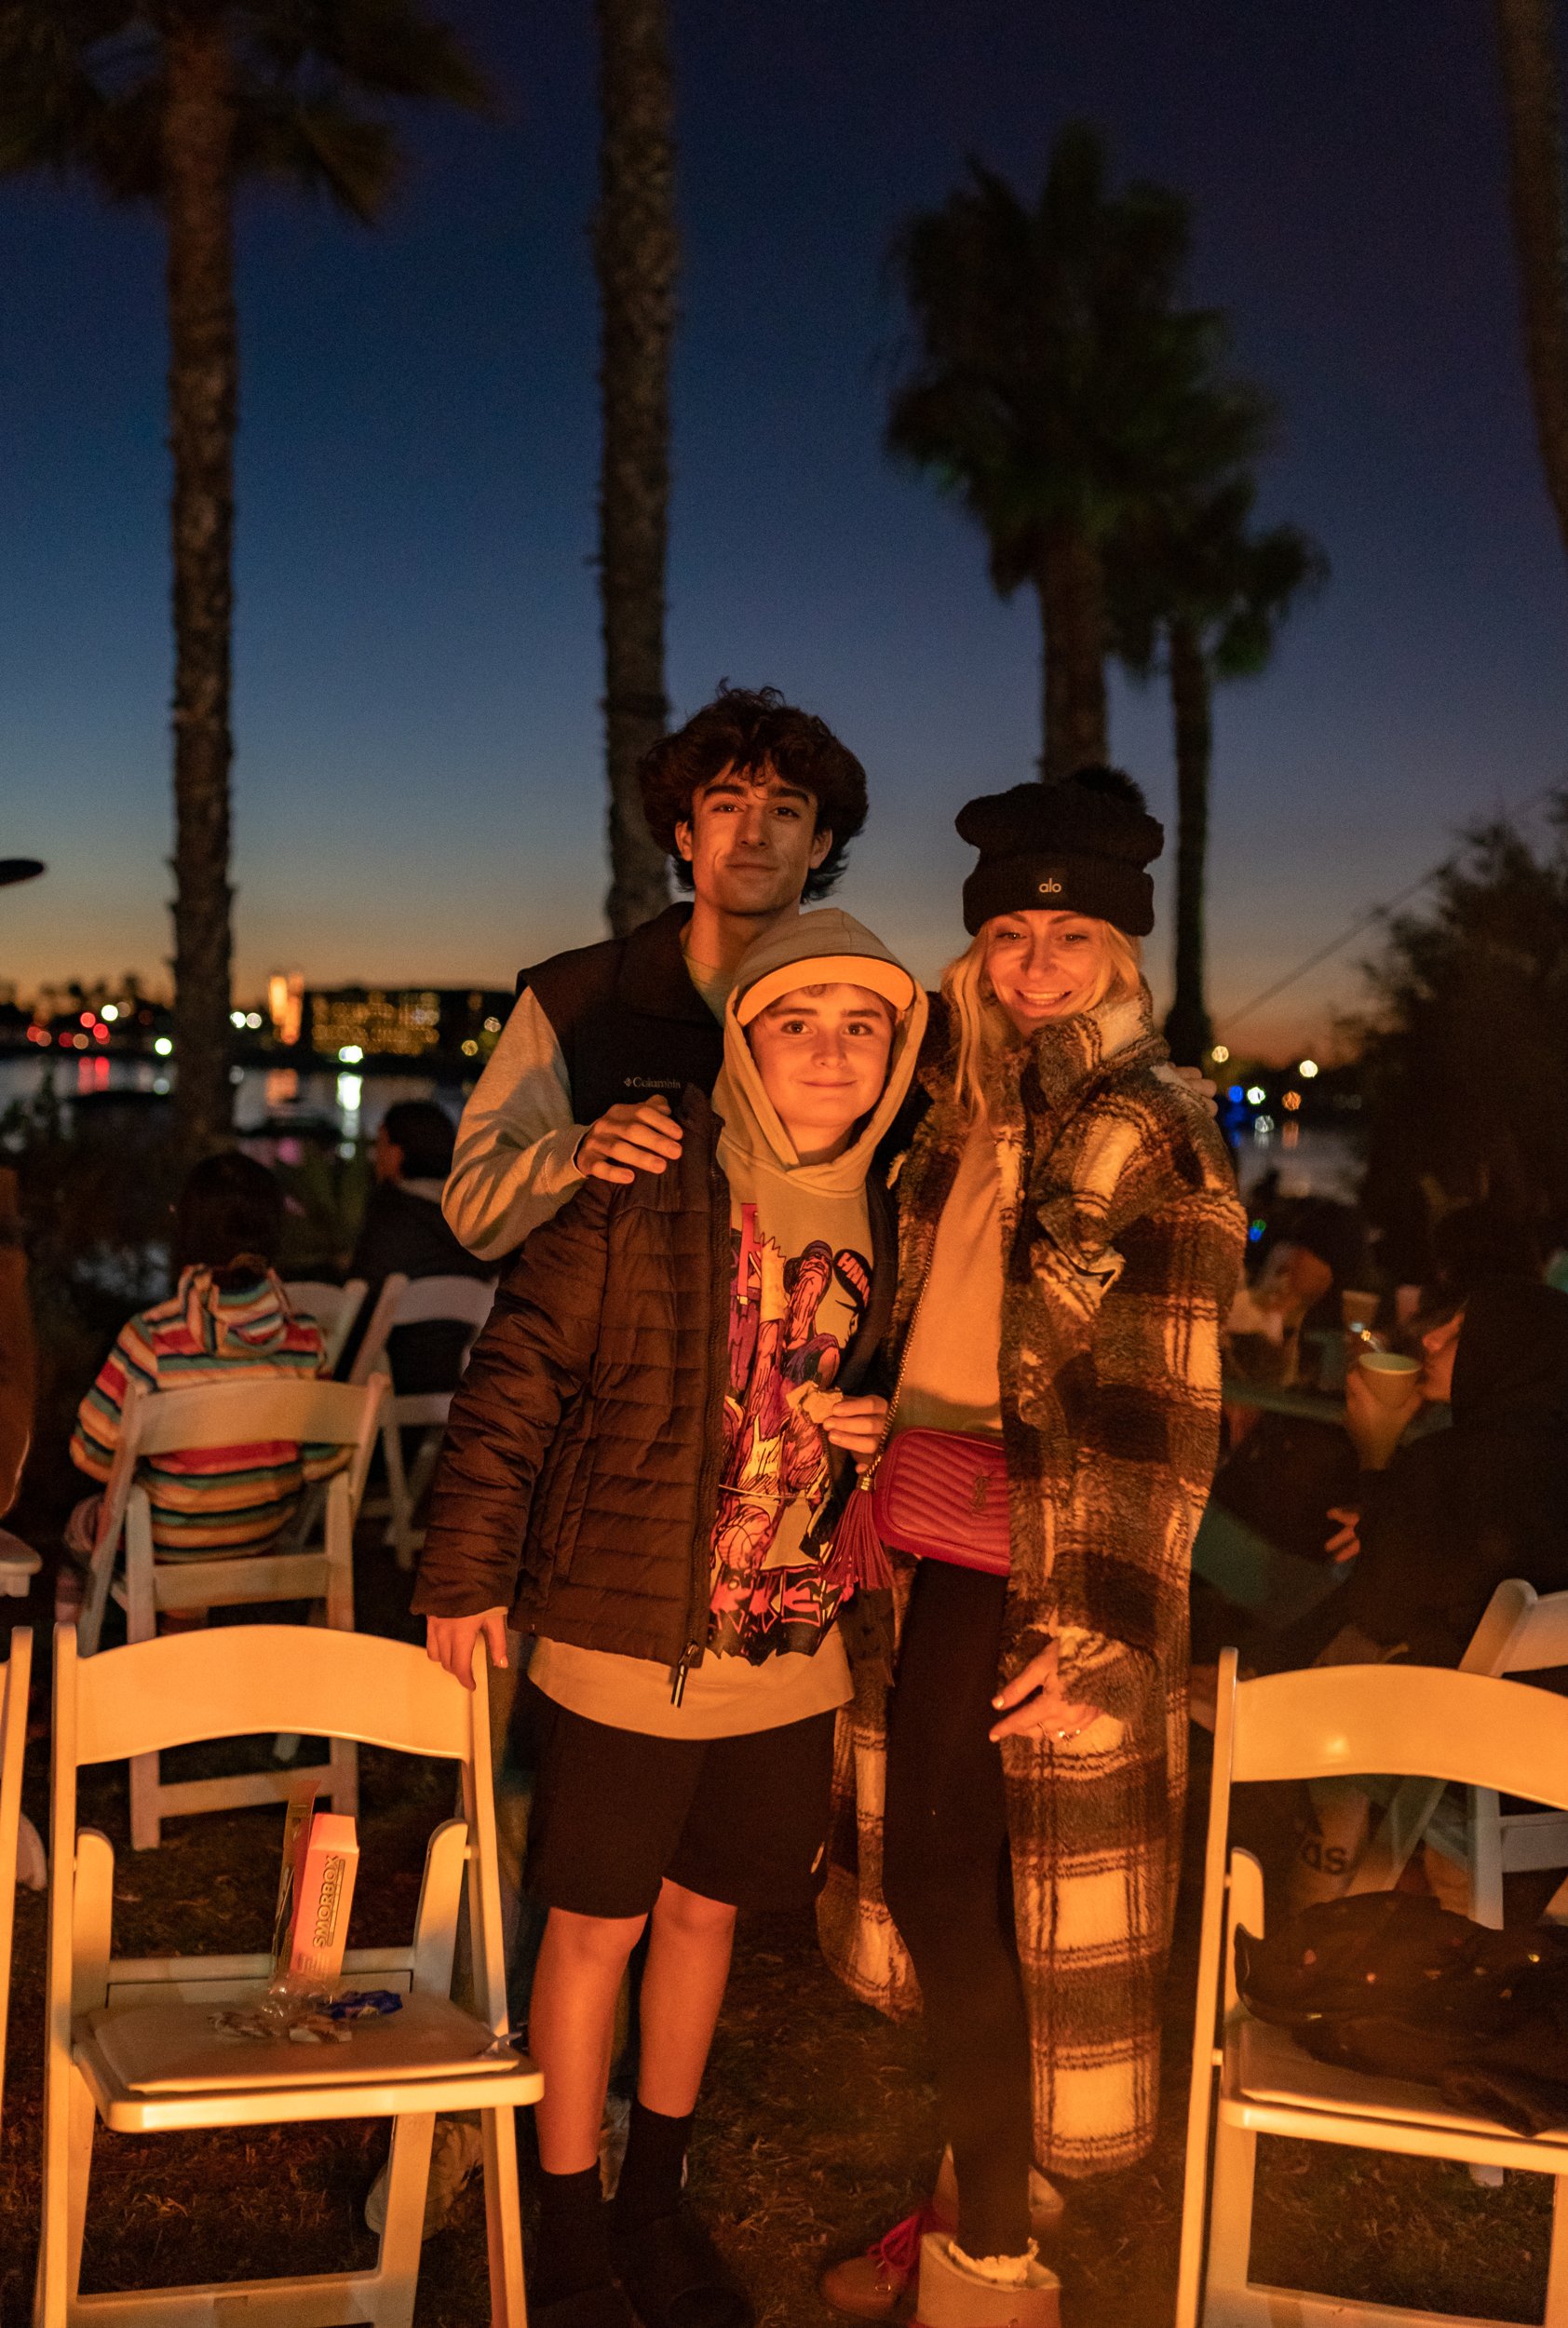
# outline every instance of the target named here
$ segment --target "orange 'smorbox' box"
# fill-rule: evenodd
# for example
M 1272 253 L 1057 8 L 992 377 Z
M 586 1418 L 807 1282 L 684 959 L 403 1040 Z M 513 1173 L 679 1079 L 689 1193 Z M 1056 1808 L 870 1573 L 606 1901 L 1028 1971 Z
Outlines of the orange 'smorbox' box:
M 355 1819 L 346 1815 L 317 1811 L 310 1819 L 295 1873 L 293 1915 L 287 1969 L 289 1977 L 326 1987 L 334 1984 L 341 1974 L 358 1856 Z

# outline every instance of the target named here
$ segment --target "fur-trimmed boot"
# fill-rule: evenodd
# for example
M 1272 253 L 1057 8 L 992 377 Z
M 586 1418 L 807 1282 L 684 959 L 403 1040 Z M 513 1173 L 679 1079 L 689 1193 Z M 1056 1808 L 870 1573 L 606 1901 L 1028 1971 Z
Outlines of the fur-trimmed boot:
M 818 2284 L 828 2306 L 843 2316 L 863 2321 L 907 2322 L 912 2308 L 922 2239 L 929 2231 L 955 2232 L 958 2219 L 958 2197 L 951 2146 L 944 2152 L 930 2200 L 876 2240 L 866 2252 L 829 2266 Z M 1035 2240 L 1049 2241 L 1061 2223 L 1065 2204 L 1059 2191 L 1038 2169 L 1031 2169 L 1029 2189 L 1030 2228 Z
M 922 2240 L 915 2319 L 911 2328 L 1061 2328 L 1061 2284 L 1055 2274 L 1031 2257 L 1027 2259 L 972 2259 L 964 2255 L 946 2234 L 931 2231 Z

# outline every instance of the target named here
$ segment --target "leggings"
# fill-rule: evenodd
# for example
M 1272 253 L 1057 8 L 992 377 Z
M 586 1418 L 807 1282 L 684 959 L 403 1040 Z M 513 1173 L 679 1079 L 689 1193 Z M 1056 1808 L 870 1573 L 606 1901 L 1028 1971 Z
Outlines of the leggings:
M 958 2244 L 974 2256 L 1022 2254 L 1029 2240 L 1028 2180 L 1032 2151 L 1030 2038 L 1015 1940 L 1001 1753 L 990 1741 L 1007 1580 L 930 1561 L 922 1563 L 913 1582 L 889 1711 L 884 1861 L 885 1898 L 919 1977 L 942 2117 L 953 2145 L 959 2197 Z

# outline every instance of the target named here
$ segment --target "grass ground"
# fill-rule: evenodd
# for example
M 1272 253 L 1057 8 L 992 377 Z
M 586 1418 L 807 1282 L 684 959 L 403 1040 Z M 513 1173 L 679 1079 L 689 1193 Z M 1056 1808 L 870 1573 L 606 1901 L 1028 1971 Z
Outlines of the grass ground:
M 808 1918 L 754 1918 L 743 1929 L 692 2159 L 692 2188 L 755 2294 L 764 2328 L 826 2328 L 815 2281 L 822 2263 L 864 2244 L 912 2204 L 932 2173 L 939 2139 L 918 2026 L 890 2026 L 850 1999 L 820 1963 Z M 149 2139 L 98 2135 L 83 2281 L 88 2290 L 334 2267 L 372 2255 L 359 2210 L 386 2145 L 384 2126 L 357 2123 Z M 1514 2176 L 1501 2192 L 1477 2190 L 1459 2167 L 1293 2144 L 1264 2144 L 1256 2214 L 1254 2271 L 1344 2296 L 1536 2321 L 1541 2316 L 1550 2203 L 1543 2178 Z M 1138 2169 L 1073 2189 L 1059 2255 L 1068 2328 L 1168 2328 L 1175 2277 L 1204 1779 L 1199 1769 L 1170 1989 L 1167 2089 L 1156 2148 Z M 174 1821 L 157 1852 L 129 1852 L 124 1768 L 108 1767 L 84 1789 L 84 1821 L 102 1828 L 116 1847 L 116 1949 L 128 1953 L 245 1949 L 267 1942 L 280 1816 L 260 1810 Z M 20 1892 L 0 2168 L 0 2317 L 28 2314 L 39 2192 L 44 1900 Z M 426 1834 L 450 1807 L 450 1779 L 435 1766 L 367 1751 L 362 1757 L 361 1869 L 350 1937 L 356 1945 L 399 1938 L 411 1925 Z M 481 2197 L 472 2187 L 425 2253 L 418 2328 L 466 2328 L 487 2319 Z M 359 1618 L 378 1631 L 410 1632 L 385 1555 L 366 1549 Z M 31 1751 L 28 1807 L 43 1821 L 47 1749 L 41 1737 Z

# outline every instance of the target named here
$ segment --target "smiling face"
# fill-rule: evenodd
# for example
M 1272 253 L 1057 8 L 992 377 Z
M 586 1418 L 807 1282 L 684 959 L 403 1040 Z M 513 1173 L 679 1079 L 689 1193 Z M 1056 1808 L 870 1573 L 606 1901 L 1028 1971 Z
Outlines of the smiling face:
M 1031 910 L 994 917 L 984 926 L 984 973 L 997 1000 L 1020 1034 L 1029 1035 L 1046 1024 L 1088 1008 L 1103 991 L 1112 967 L 1106 922 L 1069 913 Z
M 884 997 L 860 986 L 835 983 L 795 989 L 776 1000 L 752 1022 L 746 1034 L 764 1088 L 803 1161 L 823 1161 L 843 1151 L 855 1123 L 874 1108 L 886 1081 L 894 1031 L 893 1008 Z
M 817 802 L 810 792 L 779 778 L 771 769 L 741 772 L 730 767 L 693 792 L 691 819 L 676 824 L 675 838 L 680 854 L 691 864 L 696 895 L 719 914 L 741 918 L 772 919 L 798 902 L 808 873 L 822 862 L 832 844 L 831 832 L 817 827 Z

